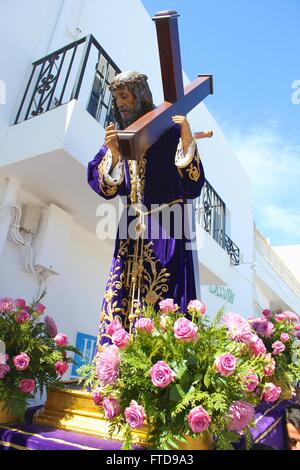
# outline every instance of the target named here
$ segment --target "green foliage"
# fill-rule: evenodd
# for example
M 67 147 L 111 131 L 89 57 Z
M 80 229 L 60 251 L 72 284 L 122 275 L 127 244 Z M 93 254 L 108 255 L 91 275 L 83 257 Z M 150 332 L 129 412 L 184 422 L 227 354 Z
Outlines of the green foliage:
M 0 299 L 0 339 L 5 344 L 6 356 L 1 358 L 0 367 L 1 369 L 1 363 L 9 367 L 0 381 L 0 400 L 6 409 L 15 416 L 23 420 L 27 405 L 28 400 L 34 397 L 35 391 L 39 389 L 41 394 L 44 388 L 59 388 L 63 387 L 62 381 L 56 370 L 55 366 L 56 362 L 71 363 L 73 358 L 67 356 L 67 352 L 75 352 L 82 355 L 75 347 L 69 344 L 65 346 L 58 346 L 49 332 L 45 323 L 40 320 L 41 312 L 37 306 L 45 295 L 45 290 L 40 297 L 32 302 L 29 306 L 25 308 L 11 299 L 5 308 L 3 300 L 5 299 Z M 18 370 L 15 365 L 13 359 L 22 353 L 26 353 L 30 360 L 28 366 L 22 370 Z M 35 390 L 31 393 L 26 393 L 21 390 L 20 385 L 22 380 L 29 380 L 34 380 Z M 29 316 L 20 322 L 18 317 L 25 309 Z

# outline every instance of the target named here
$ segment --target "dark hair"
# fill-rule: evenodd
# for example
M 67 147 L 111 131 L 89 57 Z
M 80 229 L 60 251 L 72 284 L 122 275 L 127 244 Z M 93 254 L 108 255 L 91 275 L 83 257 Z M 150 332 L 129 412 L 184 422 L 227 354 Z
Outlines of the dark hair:
M 296 429 L 300 429 L 300 404 L 296 403 L 297 404 L 292 404 L 285 409 L 284 412 L 283 417 L 284 431 L 285 445 L 285 449 L 288 450 L 289 448 L 289 438 L 287 430 L 287 425 L 288 423 L 293 425 Z
M 113 95 L 113 90 L 121 89 L 127 86 L 130 92 L 135 96 L 140 107 L 143 115 L 155 108 L 153 101 L 152 94 L 147 81 L 148 77 L 146 75 L 136 72 L 129 71 L 125 71 L 117 75 L 113 80 L 109 86 L 109 88 L 112 92 L 112 111 L 114 120 L 120 130 L 124 128 L 121 117 L 120 113 L 117 106 L 116 101 Z
M 300 404 L 295 404 L 291 405 L 285 409 L 285 424 L 291 423 L 296 429 L 300 429 Z

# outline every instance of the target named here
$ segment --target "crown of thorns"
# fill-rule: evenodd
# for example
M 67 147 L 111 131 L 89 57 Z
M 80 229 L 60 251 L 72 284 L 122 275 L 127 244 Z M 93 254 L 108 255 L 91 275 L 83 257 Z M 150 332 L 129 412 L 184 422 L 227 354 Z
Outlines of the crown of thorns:
M 129 84 L 136 85 L 142 82 L 147 80 L 149 78 L 144 74 L 142 74 L 138 73 L 140 74 L 136 74 L 133 76 L 127 76 L 118 78 L 118 76 L 116 76 L 116 77 L 109 86 L 110 91 L 116 90 L 118 88 Z

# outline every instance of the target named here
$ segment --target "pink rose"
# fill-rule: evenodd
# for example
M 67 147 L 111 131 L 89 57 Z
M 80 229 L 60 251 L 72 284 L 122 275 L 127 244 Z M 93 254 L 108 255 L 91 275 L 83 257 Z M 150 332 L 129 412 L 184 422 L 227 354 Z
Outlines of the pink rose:
M 272 311 L 268 309 L 264 309 L 262 312 L 262 315 L 266 317 L 268 320 L 272 315 Z
M 216 358 L 214 366 L 217 371 L 218 372 L 223 376 L 228 376 L 234 373 L 236 366 L 236 357 L 229 353 L 225 353 L 220 355 Z
M 10 371 L 10 367 L 6 364 L 4 364 L 0 362 L 0 379 L 4 379 L 5 375 Z
M 272 345 L 273 351 L 273 355 L 277 355 L 284 351 L 285 349 L 285 345 L 280 341 L 275 341 Z
M 103 399 L 103 397 L 101 393 L 100 388 L 97 388 L 92 391 L 91 396 L 93 400 L 96 405 L 100 405 L 102 403 Z
M 281 333 L 280 338 L 280 340 L 284 343 L 288 342 L 290 338 L 290 337 L 288 333 L 283 333 L 285 332 Z
M 44 311 L 46 308 L 43 304 L 39 303 L 34 307 L 34 312 L 35 312 L 40 315 L 41 315 L 45 312 Z
M 45 325 L 48 333 L 50 337 L 54 338 L 58 333 L 57 327 L 55 322 L 53 318 L 49 316 L 46 316 L 44 320 L 45 321 Z
M 264 387 L 261 395 L 261 399 L 265 400 L 267 402 L 273 402 L 277 400 L 280 396 L 281 392 L 281 388 L 272 383 L 266 383 Z
M 69 368 L 69 366 L 67 362 L 59 361 L 57 361 L 55 365 L 55 368 L 58 375 L 62 376 L 66 373 Z
M 136 428 L 140 428 L 142 427 L 145 416 L 145 412 L 143 407 L 136 402 L 136 401 L 132 400 L 130 404 L 130 406 L 125 409 L 125 415 L 126 421 L 130 427 L 134 429 Z
M 234 401 L 229 409 L 228 422 L 227 427 L 228 431 L 233 431 L 240 432 L 250 423 L 254 416 L 255 412 L 254 406 L 247 402 L 243 401 Z
M 23 299 L 19 298 L 14 301 L 15 307 L 16 308 L 18 308 L 25 309 L 26 305 L 26 301 Z
M 119 348 L 123 350 L 130 341 L 130 335 L 122 328 L 123 329 L 116 330 L 113 334 L 111 338 L 113 343 Z
M 159 302 L 159 308 L 162 313 L 174 313 L 179 308 L 177 304 L 174 304 L 174 300 L 169 298 Z
M 157 387 L 161 388 L 165 388 L 166 387 L 174 380 L 175 376 L 174 372 L 173 371 L 169 366 L 168 364 L 163 361 L 159 361 L 155 364 L 154 364 L 150 370 L 150 375 L 152 384 Z
M 247 372 L 243 379 L 243 383 L 245 387 L 248 392 L 253 392 L 257 387 L 259 383 L 259 379 L 257 375 L 252 371 L 247 371 Z
M 299 331 L 300 329 L 300 322 L 298 322 L 294 324 L 294 330 Z
M 268 376 L 272 376 L 275 371 L 276 366 L 276 362 L 275 361 L 272 357 L 270 353 L 269 353 L 265 355 L 265 359 L 267 360 L 267 364 L 264 367 L 264 374 Z
M 167 315 L 163 314 L 164 315 L 160 315 L 160 327 L 164 332 L 167 331 L 167 326 L 168 322 L 170 319 L 171 318 Z
M 60 333 L 54 337 L 54 339 L 55 343 L 59 346 L 66 346 L 68 343 L 68 339 L 67 335 Z
M 191 429 L 194 433 L 200 433 L 204 431 L 209 427 L 211 420 L 211 418 L 204 408 L 202 406 L 198 406 L 190 410 L 190 411 L 188 415 L 188 422 Z
M 188 312 L 196 312 L 201 315 L 204 315 L 206 311 L 206 307 L 204 303 L 203 303 L 199 300 L 191 300 L 188 305 L 187 308 Z
M 26 310 L 19 310 L 16 314 L 15 318 L 17 323 L 21 324 L 27 322 L 30 317 Z
M 28 368 L 30 360 L 30 358 L 26 353 L 22 352 L 21 351 L 20 355 L 15 356 L 13 359 L 14 366 L 15 366 L 17 370 L 24 370 Z
M 103 401 L 104 414 L 107 419 L 112 419 L 120 414 L 121 410 L 120 404 L 119 403 L 116 399 L 105 397 L 104 396 Z
M 262 340 L 255 335 L 252 335 L 251 340 L 249 344 L 251 350 L 255 356 L 256 356 L 267 353 L 266 352 L 266 348 Z
M 23 381 L 22 379 L 19 385 L 20 388 L 23 393 L 32 393 L 35 389 L 35 381 L 32 379 L 24 379 Z
M 7 313 L 14 310 L 14 300 L 15 299 L 6 297 L 0 299 L 0 313 Z
M 155 329 L 154 323 L 152 319 L 150 318 L 139 318 L 135 326 L 136 329 L 140 331 L 143 331 L 149 334 Z
M 286 320 L 286 316 L 282 313 L 279 313 L 275 315 L 275 320 L 278 322 L 282 322 Z
M 286 316 L 284 317 L 291 322 L 295 322 L 296 320 L 296 323 L 299 319 L 298 315 L 293 312 L 287 311 L 282 312 L 282 314 Z
M 115 331 L 122 329 L 122 325 L 119 319 L 118 318 L 113 320 L 112 320 L 110 324 L 108 325 L 106 329 L 106 333 L 111 336 Z
M 177 339 L 187 342 L 192 341 L 197 341 L 198 337 L 197 336 L 198 326 L 194 323 L 187 319 L 188 318 L 180 317 L 174 324 L 174 334 Z

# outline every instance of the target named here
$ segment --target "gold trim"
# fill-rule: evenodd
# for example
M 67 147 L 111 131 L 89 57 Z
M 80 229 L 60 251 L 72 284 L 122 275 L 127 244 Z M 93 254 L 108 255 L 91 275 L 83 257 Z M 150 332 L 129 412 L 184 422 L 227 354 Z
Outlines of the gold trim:
M 196 182 L 199 180 L 200 176 L 200 158 L 198 152 L 196 151 L 194 158 L 189 166 L 184 168 L 188 174 L 188 176 L 191 180 Z M 193 163 L 194 159 L 195 161 L 195 166 Z
M 258 417 L 254 422 L 256 424 L 271 411 L 277 407 L 277 406 L 281 404 L 283 400 L 281 400 L 277 403 L 276 403 L 271 407 L 266 410 L 265 411 L 265 412 Z
M 254 443 L 256 443 L 263 439 L 266 436 L 271 432 L 282 419 L 282 416 L 281 416 L 263 433 L 254 440 Z
M 37 449 L 34 449 L 26 447 L 16 444 L 3 441 L 0 441 L 0 445 L 7 447 L 11 447 L 16 449 L 17 450 L 29 450 L 33 451 Z
M 106 164 L 107 164 L 107 154 L 105 154 L 105 155 L 102 159 L 97 168 L 98 170 L 99 178 L 98 180 L 100 192 L 101 192 L 107 196 L 113 197 L 116 194 L 119 187 L 119 183 L 118 185 L 109 185 L 105 180 L 104 172 Z
M 40 439 L 57 443 L 61 443 L 87 450 L 102 450 L 102 449 L 86 446 L 85 446 L 60 439 L 54 438 L 49 438 L 36 433 L 29 433 L 31 432 L 21 430 L 17 428 L 14 428 L 7 426 L 0 425 L 0 428 L 18 432 L 20 434 L 32 436 L 37 437 Z
M 99 438 L 111 440 L 122 441 L 124 438 L 122 432 L 112 435 L 109 434 L 109 430 L 110 422 L 103 415 L 99 406 L 95 405 L 91 397 L 90 393 L 84 391 L 72 390 L 52 390 L 47 393 L 47 400 L 44 413 L 34 419 L 34 423 L 37 424 L 77 432 L 82 434 L 95 436 Z M 133 431 L 133 443 L 142 446 L 147 446 L 149 431 L 149 427 L 145 425 L 140 429 Z

